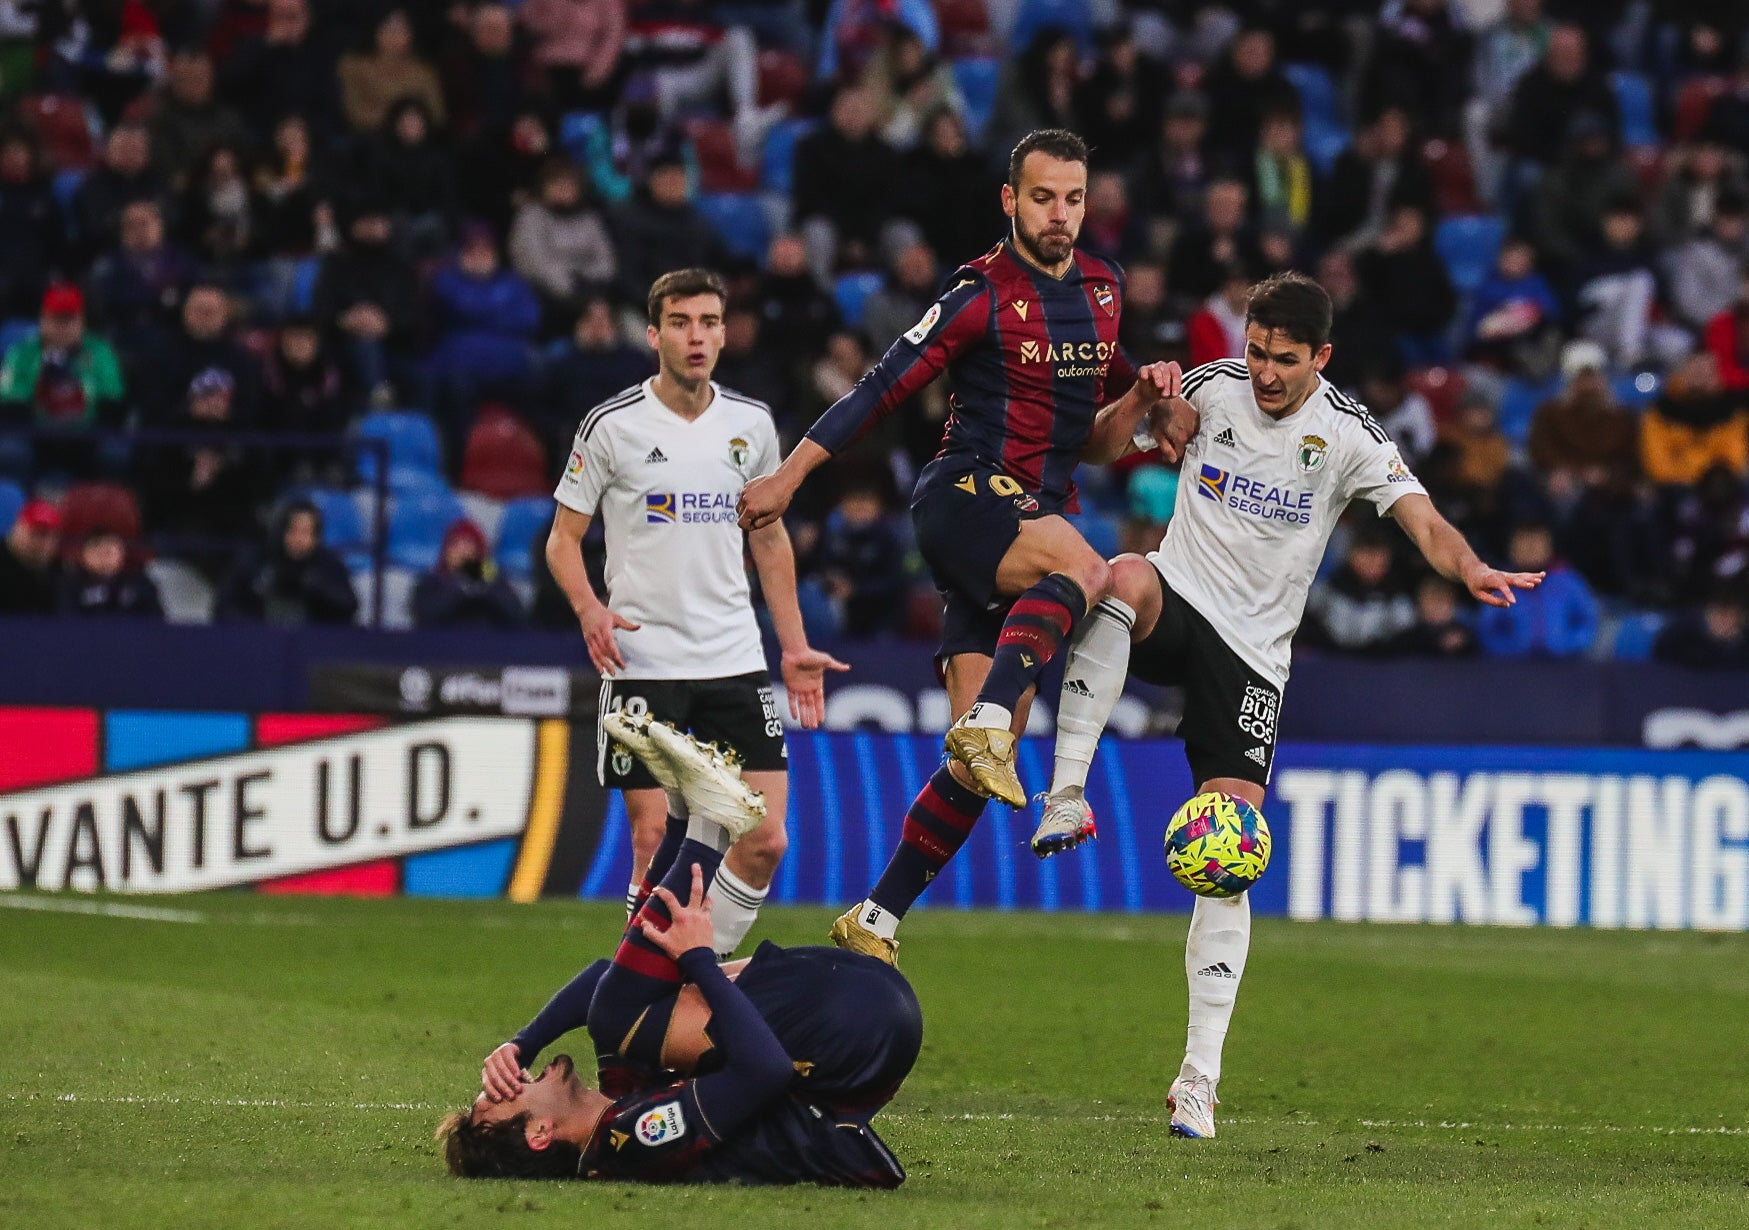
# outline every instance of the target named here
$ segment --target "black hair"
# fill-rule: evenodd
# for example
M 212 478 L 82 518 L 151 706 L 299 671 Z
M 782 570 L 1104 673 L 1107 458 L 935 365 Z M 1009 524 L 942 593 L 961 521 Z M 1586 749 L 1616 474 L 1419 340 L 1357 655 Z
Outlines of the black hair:
M 1328 293 L 1313 279 L 1294 271 L 1287 271 L 1273 275 L 1252 287 L 1247 308 L 1246 323 L 1258 325 L 1270 332 L 1279 332 L 1294 342 L 1308 345 L 1315 354 L 1329 342 L 1333 311 Z
M 544 1150 L 535 1150 L 527 1142 L 526 1127 L 529 1116 L 526 1112 L 492 1123 L 473 1122 L 471 1107 L 448 1115 L 439 1125 L 435 1137 L 442 1145 L 445 1162 L 451 1175 L 468 1178 L 563 1179 L 578 1178 L 582 1151 L 573 1143 L 556 1139 Z
M 1022 167 L 1027 156 L 1034 152 L 1040 152 L 1058 160 L 1086 165 L 1089 160 L 1088 146 L 1080 136 L 1065 129 L 1039 129 L 1029 133 L 1016 144 L 1009 158 L 1007 183 L 1015 190 L 1019 190 Z

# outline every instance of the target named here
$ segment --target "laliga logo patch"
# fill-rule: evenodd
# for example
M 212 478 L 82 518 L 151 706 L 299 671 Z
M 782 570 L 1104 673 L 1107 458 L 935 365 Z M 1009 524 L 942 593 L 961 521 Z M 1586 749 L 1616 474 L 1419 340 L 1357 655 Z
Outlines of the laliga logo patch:
M 750 456 L 750 444 L 743 438 L 738 436 L 729 440 L 729 453 L 732 463 L 738 468 L 745 466 Z
M 904 335 L 906 340 L 914 345 L 921 344 L 925 338 L 941 317 L 941 305 L 937 303 L 931 306 L 916 326 Z
M 685 1133 L 686 1127 L 680 1104 L 676 1101 L 668 1103 L 645 1113 L 638 1118 L 634 1130 L 637 1137 L 642 1144 L 653 1147 L 676 1139 Z
M 1110 286 L 1104 284 L 1094 287 L 1093 296 L 1095 301 L 1105 312 L 1109 316 L 1114 315 L 1116 303 L 1114 291 Z
M 1319 469 L 1326 461 L 1328 445 L 1326 440 L 1316 435 L 1307 435 L 1302 438 L 1296 457 L 1296 464 L 1302 472 L 1311 473 Z
M 584 458 L 580 451 L 573 450 L 570 455 L 565 473 L 573 476 L 580 473 L 584 466 Z
M 1392 483 L 1413 482 L 1415 477 L 1402 460 L 1399 453 L 1394 453 L 1389 464 L 1389 470 L 1388 481 Z

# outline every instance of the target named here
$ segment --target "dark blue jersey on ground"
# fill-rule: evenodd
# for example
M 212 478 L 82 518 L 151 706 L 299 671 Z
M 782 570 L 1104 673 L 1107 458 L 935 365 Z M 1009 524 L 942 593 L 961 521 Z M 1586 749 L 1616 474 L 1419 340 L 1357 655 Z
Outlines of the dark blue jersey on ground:
M 951 382 L 951 412 L 944 431 L 941 457 L 974 462 L 1010 475 L 1049 511 L 1075 511 L 1074 473 L 1099 408 L 1128 389 L 1136 373 L 1118 345 L 1123 280 L 1116 266 L 1078 251 L 1066 276 L 1058 280 L 1024 262 L 1006 242 L 951 275 L 946 290 L 915 328 L 896 341 L 877 366 L 818 420 L 807 436 L 835 454 L 946 370 Z

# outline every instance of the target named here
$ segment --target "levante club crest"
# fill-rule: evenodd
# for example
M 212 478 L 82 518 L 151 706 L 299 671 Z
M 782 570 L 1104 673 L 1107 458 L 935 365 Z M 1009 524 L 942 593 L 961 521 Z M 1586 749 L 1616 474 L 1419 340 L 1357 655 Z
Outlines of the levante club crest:
M 1109 316 L 1114 314 L 1116 305 L 1115 293 L 1110 286 L 1101 284 L 1095 287 L 1093 293 L 1094 300 Z

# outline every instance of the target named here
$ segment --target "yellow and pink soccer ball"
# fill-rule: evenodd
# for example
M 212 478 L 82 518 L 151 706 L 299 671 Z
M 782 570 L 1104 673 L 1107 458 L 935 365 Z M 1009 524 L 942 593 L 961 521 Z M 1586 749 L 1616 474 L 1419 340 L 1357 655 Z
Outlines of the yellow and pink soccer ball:
M 1246 801 L 1225 793 L 1208 791 L 1187 801 L 1170 820 L 1164 835 L 1165 855 L 1169 869 L 1181 885 L 1198 895 L 1221 898 L 1236 896 L 1249 888 L 1263 875 L 1270 858 L 1271 836 L 1263 815 Z

